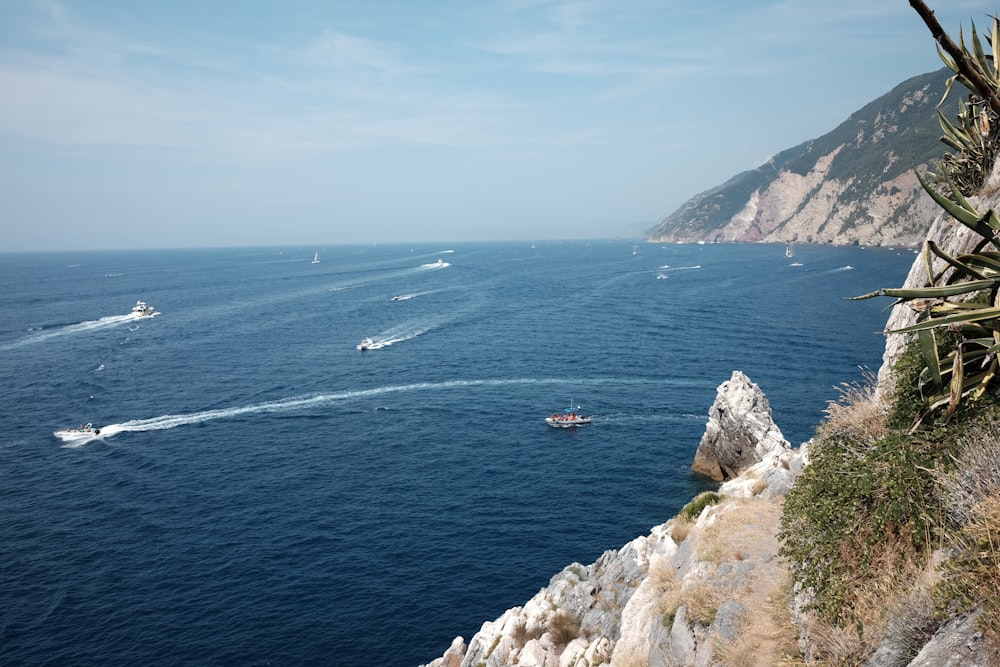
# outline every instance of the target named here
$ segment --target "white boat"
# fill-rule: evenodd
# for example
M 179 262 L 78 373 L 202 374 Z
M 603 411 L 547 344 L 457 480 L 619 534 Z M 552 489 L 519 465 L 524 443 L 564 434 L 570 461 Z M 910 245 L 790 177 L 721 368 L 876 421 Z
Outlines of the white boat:
M 374 348 L 376 343 L 370 338 L 365 338 L 356 346 L 358 350 L 362 351 L 366 351 Z
M 791 243 L 786 244 L 785 258 L 790 258 L 794 256 L 793 248 Z
M 314 258 L 311 263 L 313 264 L 317 264 L 320 263 L 319 257 L 318 256 L 318 252 L 316 252 L 314 256 Z
M 131 309 L 131 314 L 138 317 L 151 316 L 154 314 L 154 308 L 141 301 L 137 301 L 136 305 Z
M 66 442 L 78 442 L 93 439 L 100 435 L 100 429 L 95 427 L 90 423 L 78 427 L 65 429 L 53 432 L 55 436 Z
M 544 420 L 548 425 L 558 428 L 568 428 L 588 424 L 592 421 L 590 416 L 582 415 L 577 413 L 579 406 L 575 409 L 571 406 L 560 414 L 552 414 Z

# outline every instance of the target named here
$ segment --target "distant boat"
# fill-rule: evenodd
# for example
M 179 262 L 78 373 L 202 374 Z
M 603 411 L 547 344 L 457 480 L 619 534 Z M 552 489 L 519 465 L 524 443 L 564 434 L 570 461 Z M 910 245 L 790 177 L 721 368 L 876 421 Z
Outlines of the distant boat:
M 131 309 L 131 314 L 136 317 L 141 317 L 152 316 L 154 313 L 154 308 L 142 301 L 137 301 L 135 306 Z
M 90 422 L 85 425 L 81 425 L 75 428 L 72 427 L 54 432 L 54 435 L 65 442 L 85 442 L 99 436 L 101 432 L 99 428 L 94 428 Z
M 794 253 L 792 243 L 788 243 L 786 246 L 785 256 L 786 258 L 790 258 L 794 256 Z
M 314 256 L 314 258 L 311 263 L 313 264 L 317 264 L 320 263 L 318 252 L 316 252 Z
M 375 342 L 370 338 L 365 337 L 356 347 L 359 351 L 366 351 L 375 348 Z
M 582 415 L 575 412 L 581 407 L 578 406 L 574 409 L 571 402 L 570 406 L 562 414 L 553 414 L 546 418 L 545 422 L 549 425 L 556 428 L 566 428 L 588 424 L 592 421 L 590 416 Z

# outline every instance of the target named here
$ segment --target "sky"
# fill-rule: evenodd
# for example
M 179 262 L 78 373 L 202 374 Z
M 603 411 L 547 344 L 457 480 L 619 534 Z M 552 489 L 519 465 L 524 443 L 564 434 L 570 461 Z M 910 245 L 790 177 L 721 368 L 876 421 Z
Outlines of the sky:
M 565 239 L 637 238 L 694 196 L 762 163 L 775 153 L 831 131 L 852 113 L 906 79 L 942 67 L 929 31 L 906 0 L 431 0 L 170 0 L 0 0 L 0 251 L 270 246 Z M 926 0 L 949 35 L 988 28 L 1000 5 L 978 0 Z

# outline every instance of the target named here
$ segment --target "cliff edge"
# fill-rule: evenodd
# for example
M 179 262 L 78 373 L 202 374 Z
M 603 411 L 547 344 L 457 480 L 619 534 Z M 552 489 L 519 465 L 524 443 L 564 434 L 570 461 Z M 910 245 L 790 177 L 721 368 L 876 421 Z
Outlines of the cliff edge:
M 775 664 L 798 653 L 788 591 L 788 574 L 777 557 L 782 498 L 802 468 L 805 448 L 791 449 L 772 420 L 764 393 L 739 370 L 721 388 L 711 414 L 725 418 L 710 420 L 713 436 L 698 450 L 730 471 L 732 477 L 715 492 L 699 495 L 680 514 L 617 550 L 607 551 L 591 565 L 570 564 L 523 606 L 510 609 L 494 621 L 486 622 L 468 642 L 458 636 L 443 656 L 425 667 L 501 667 L 506 666 L 565 667 L 726 664 L 735 653 L 759 655 L 762 664 Z M 742 442 L 740 453 L 733 459 L 732 442 Z

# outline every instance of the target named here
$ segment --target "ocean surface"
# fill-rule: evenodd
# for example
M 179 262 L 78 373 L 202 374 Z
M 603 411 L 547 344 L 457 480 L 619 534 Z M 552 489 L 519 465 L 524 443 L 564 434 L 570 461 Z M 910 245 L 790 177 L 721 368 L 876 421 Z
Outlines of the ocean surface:
M 903 283 L 913 251 L 799 246 L 793 258 L 774 245 L 661 245 L 592 241 L 1 254 L 0 266 L 0 665 L 417 665 L 441 655 L 456 634 L 470 638 L 484 622 L 529 599 L 567 564 L 592 562 L 668 519 L 707 484 L 688 472 L 718 386 L 739 368 L 764 390 L 784 435 L 796 445 L 810 437 L 837 385 L 862 379 L 860 367 L 879 368 L 888 299 L 852 302 L 842 298 Z M 543 419 L 571 405 L 594 418 L 589 426 L 554 430 Z M 103 430 L 100 438 L 65 442 L 53 432 L 89 422 Z M 156 308 L 152 318 L 128 315 L 137 299 Z M 380 349 L 355 349 L 368 336 Z

